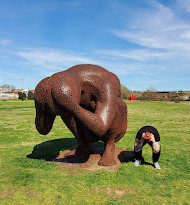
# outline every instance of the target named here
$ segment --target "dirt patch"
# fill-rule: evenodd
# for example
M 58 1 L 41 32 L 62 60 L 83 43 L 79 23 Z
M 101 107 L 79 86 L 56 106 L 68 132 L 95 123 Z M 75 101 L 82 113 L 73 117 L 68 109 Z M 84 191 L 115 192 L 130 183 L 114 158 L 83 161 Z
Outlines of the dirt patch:
M 14 193 L 16 189 L 15 188 L 11 188 L 7 190 L 1 192 L 0 198 L 3 199 L 7 199 L 12 197 L 13 195 L 14 197 Z
M 129 194 L 139 195 L 135 188 L 131 187 L 130 188 L 120 187 L 110 187 L 102 186 L 104 187 L 99 187 L 95 188 L 96 193 L 97 192 L 101 192 L 102 191 L 109 195 L 110 197 L 114 198 L 121 199 L 124 195 Z
M 88 171 L 92 171 L 102 169 L 113 171 L 115 171 L 125 162 L 132 161 L 134 158 L 134 152 L 120 149 L 116 149 L 115 154 L 116 159 L 117 163 L 116 165 L 108 167 L 104 166 L 99 166 L 98 163 L 100 159 L 103 154 L 104 148 L 102 147 L 94 147 L 93 146 L 92 151 L 89 157 L 85 159 L 82 159 L 74 157 L 74 155 L 70 157 L 65 157 L 63 156 L 72 150 L 67 150 L 63 152 L 56 158 L 52 160 L 52 162 L 62 167 L 69 169 L 69 170 L 74 167 L 77 168 L 78 172 L 85 171 L 90 170 Z M 74 151 L 75 153 L 75 148 Z

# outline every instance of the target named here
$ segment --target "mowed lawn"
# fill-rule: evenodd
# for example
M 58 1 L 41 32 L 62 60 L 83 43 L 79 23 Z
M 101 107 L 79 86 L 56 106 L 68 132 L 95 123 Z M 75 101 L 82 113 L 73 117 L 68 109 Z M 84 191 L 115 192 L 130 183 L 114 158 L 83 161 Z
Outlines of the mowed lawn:
M 52 204 L 132 204 L 190 204 L 190 102 L 183 102 L 179 103 L 169 102 L 130 102 L 126 101 L 128 108 L 128 128 L 125 135 L 116 145 L 117 148 L 129 150 L 133 150 L 134 139 L 138 130 L 145 125 L 150 125 L 156 127 L 160 133 L 161 137 L 161 145 L 162 151 L 159 163 L 162 170 L 155 170 L 151 165 L 145 164 L 138 167 L 133 167 L 133 161 L 125 162 L 116 172 L 103 170 L 93 171 L 82 171 L 77 168 L 63 168 L 50 162 L 44 160 L 27 158 L 27 155 L 31 154 L 35 146 L 45 142 L 49 141 L 49 150 L 42 150 L 41 156 L 45 156 L 52 152 L 52 155 L 56 155 L 60 150 L 64 150 L 74 146 L 76 142 L 73 136 L 63 123 L 59 117 L 56 118 L 53 128 L 47 136 L 40 135 L 36 130 L 34 122 L 35 118 L 35 109 L 33 101 L 0 101 L 0 204 L 12 204 L 16 205 L 25 204 Z M 143 156 L 146 162 L 152 163 L 151 155 L 153 150 L 147 145 L 143 148 Z

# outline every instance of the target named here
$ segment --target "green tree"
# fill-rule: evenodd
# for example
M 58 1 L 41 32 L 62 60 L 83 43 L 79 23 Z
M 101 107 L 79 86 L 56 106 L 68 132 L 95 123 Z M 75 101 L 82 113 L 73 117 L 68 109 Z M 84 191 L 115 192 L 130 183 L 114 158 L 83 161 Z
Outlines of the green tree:
M 125 99 L 129 99 L 127 98 L 131 96 L 131 91 L 126 87 L 127 86 L 121 85 L 121 90 L 122 98 Z
M 19 98 L 17 98 L 22 100 L 22 101 L 26 99 L 26 94 L 21 92 L 18 92 Z
M 31 91 L 29 91 L 28 94 L 28 99 L 30 100 L 34 100 L 34 93 Z

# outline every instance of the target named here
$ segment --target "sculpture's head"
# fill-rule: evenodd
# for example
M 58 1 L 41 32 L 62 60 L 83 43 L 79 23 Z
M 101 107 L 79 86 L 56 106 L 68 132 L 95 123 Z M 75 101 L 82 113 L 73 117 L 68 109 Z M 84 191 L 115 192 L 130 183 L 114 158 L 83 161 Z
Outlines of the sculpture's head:
M 52 99 L 48 94 L 52 90 L 48 90 L 48 79 L 50 78 L 45 78 L 36 86 L 35 93 L 35 101 L 36 113 L 35 124 L 37 129 L 40 134 L 47 135 L 50 131 L 53 125 L 54 119 L 55 119 L 55 115 L 52 114 L 54 111 L 53 107 L 54 109 L 53 103 L 51 103 Z M 53 112 L 49 112 L 48 107 L 48 105 L 52 105 L 51 107 L 51 111 Z

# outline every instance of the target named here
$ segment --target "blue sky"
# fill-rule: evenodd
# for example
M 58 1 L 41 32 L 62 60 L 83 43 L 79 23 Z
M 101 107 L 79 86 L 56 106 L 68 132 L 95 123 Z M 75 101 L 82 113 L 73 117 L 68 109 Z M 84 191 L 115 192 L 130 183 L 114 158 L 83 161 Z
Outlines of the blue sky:
M 152 87 L 159 91 L 178 90 L 190 90 L 190 0 L 31 0 L 0 0 L 0 85 L 7 84 L 15 85 L 17 88 L 21 88 L 21 78 L 24 83 L 24 88 L 30 89 L 34 89 L 38 82 L 44 78 L 53 74 L 53 73 L 65 70 L 77 64 L 96 64 L 101 66 L 116 74 L 119 78 L 122 84 L 132 90 L 137 90 L 144 91 Z

